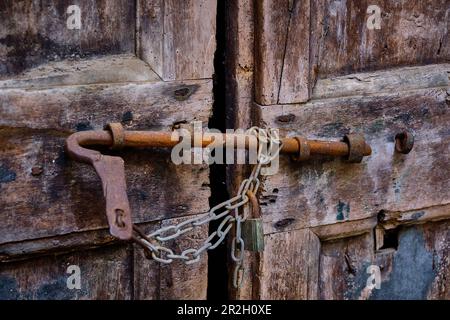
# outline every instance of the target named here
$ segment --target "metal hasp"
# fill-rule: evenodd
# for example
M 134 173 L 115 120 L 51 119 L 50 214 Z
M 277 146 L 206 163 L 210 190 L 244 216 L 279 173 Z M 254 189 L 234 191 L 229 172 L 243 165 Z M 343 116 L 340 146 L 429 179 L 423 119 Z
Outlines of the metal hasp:
M 93 165 L 102 182 L 103 191 L 106 201 L 106 212 L 111 234 L 116 237 L 123 240 L 129 240 L 133 238 L 133 226 L 127 193 L 125 177 L 124 162 L 121 157 L 104 155 L 99 152 L 85 147 L 100 146 L 108 146 L 114 149 L 125 147 L 173 147 L 181 141 L 172 140 L 172 132 L 134 131 L 125 131 L 120 123 L 108 124 L 106 130 L 92 131 L 83 131 L 72 134 L 66 139 L 66 152 L 75 160 Z M 351 162 L 360 162 L 363 157 L 371 155 L 371 149 L 362 136 L 356 135 L 347 135 L 343 141 L 327 141 L 311 140 L 301 137 L 283 138 L 281 152 L 291 154 L 293 159 L 299 161 L 307 160 L 311 155 L 324 155 L 340 157 L 344 157 Z M 206 147 L 214 141 L 214 137 L 203 137 L 201 142 L 202 147 Z M 242 134 L 230 134 L 237 139 Z M 244 147 L 248 148 L 247 142 Z

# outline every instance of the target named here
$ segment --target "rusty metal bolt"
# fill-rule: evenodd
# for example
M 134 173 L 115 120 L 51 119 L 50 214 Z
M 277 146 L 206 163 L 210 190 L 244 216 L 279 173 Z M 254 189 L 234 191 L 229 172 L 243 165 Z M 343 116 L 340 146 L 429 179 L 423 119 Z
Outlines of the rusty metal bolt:
M 297 142 L 299 147 L 299 151 L 296 155 L 292 155 L 292 159 L 297 162 L 304 161 L 308 160 L 310 157 L 310 147 L 306 138 L 299 136 L 295 136 L 297 137 L 293 137 Z
M 347 158 L 348 161 L 354 163 L 360 163 L 362 160 L 364 156 L 366 147 L 366 144 L 364 136 L 360 134 L 349 134 L 344 137 L 343 141 L 347 144 L 349 148 L 349 152 Z
M 414 145 L 414 137 L 412 133 L 407 131 L 402 131 L 404 132 L 398 133 L 395 137 L 395 150 L 400 153 L 404 154 L 408 154 L 412 149 Z

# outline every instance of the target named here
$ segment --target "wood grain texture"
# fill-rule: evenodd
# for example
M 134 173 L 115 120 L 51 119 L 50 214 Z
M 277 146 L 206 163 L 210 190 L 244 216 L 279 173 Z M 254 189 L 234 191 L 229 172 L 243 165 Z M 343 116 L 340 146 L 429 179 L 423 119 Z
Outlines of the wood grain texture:
M 312 96 L 313 100 L 336 98 L 360 95 L 365 96 L 373 94 L 385 93 L 401 91 L 411 91 L 424 88 L 444 87 L 448 87 L 450 66 L 449 64 L 435 64 L 431 65 L 399 68 L 370 72 L 359 73 L 342 76 L 326 78 L 317 80 Z
M 80 129 L 102 129 L 106 123 L 125 120 L 126 127 L 132 129 L 162 129 L 167 130 L 177 123 L 195 119 L 206 122 L 210 114 L 212 103 L 212 80 L 199 80 L 198 81 L 162 82 L 126 83 L 120 84 L 105 84 L 59 87 L 43 90 L 9 89 L 0 90 L 0 126 L 13 127 L 24 127 L 32 129 L 44 129 L 59 130 L 68 132 Z M 180 90 L 188 92 L 182 98 L 176 93 Z
M 308 101 L 310 94 L 310 34 L 310 0 L 279 1 L 266 0 L 256 2 L 256 27 L 255 34 L 256 38 L 255 99 L 259 104 L 268 105 L 280 103 L 298 103 Z
M 265 237 L 266 246 L 262 261 L 261 288 L 260 299 L 317 299 L 318 295 L 318 279 L 320 248 L 320 242 L 316 235 L 307 229 L 272 234 Z
M 227 117 L 228 127 L 241 128 L 250 128 L 252 117 L 251 111 L 253 106 L 254 96 L 253 86 L 255 62 L 254 59 L 254 3 L 250 0 L 232 0 L 227 2 L 227 22 L 225 67 L 226 79 L 226 97 Z
M 321 0 L 312 2 L 311 31 L 311 51 L 313 78 L 324 78 L 364 71 L 377 70 L 401 66 L 441 63 L 450 60 L 449 24 L 448 9 L 450 4 L 448 0 L 439 0 L 413 1 L 407 0 L 397 1 L 381 0 L 376 2 L 364 0 L 349 0 L 343 1 Z M 378 5 L 381 10 L 381 29 L 368 30 L 367 25 L 368 16 L 367 11 L 369 5 Z
M 366 268 L 373 263 L 374 259 L 373 244 L 373 237 L 371 233 L 367 233 L 359 236 L 347 238 L 336 241 L 323 242 L 321 246 L 320 261 L 319 292 L 319 298 L 327 300 L 357 299 L 361 291 L 365 288 L 367 280 L 371 274 L 366 274 Z
M 19 75 L 4 80 L 0 80 L 0 89 L 20 88 L 27 89 L 47 89 L 51 87 L 60 86 L 114 83 L 135 82 L 146 82 L 157 81 L 160 79 L 147 64 L 143 61 L 130 54 L 120 54 L 86 59 L 66 60 L 47 63 L 23 72 Z
M 147 299 L 190 299 L 195 300 L 206 299 L 208 271 L 208 257 L 207 252 L 203 253 L 199 262 L 189 265 L 187 265 L 182 262 L 178 261 L 168 265 L 164 265 L 152 260 L 147 259 L 142 251 L 139 247 L 135 246 L 134 259 L 134 299 L 142 300 Z M 188 248 L 199 248 L 208 235 L 208 225 L 203 225 L 190 232 L 186 233 L 176 240 L 169 241 L 163 244 L 170 248 L 177 254 Z M 191 217 L 169 219 L 154 223 L 145 227 L 146 232 L 150 232 L 154 230 L 158 227 L 163 227 L 182 222 Z
M 364 134 L 373 151 L 372 156 L 367 158 L 360 164 L 349 164 L 338 159 L 334 160 L 317 158 L 302 164 L 295 164 L 286 157 L 280 157 L 280 169 L 276 175 L 267 177 L 263 184 L 264 190 L 261 199 L 266 233 L 311 226 L 330 224 L 373 217 L 381 210 L 404 211 L 416 210 L 425 207 L 448 204 L 450 200 L 448 192 L 450 177 L 447 169 L 450 138 L 446 125 L 450 120 L 448 93 L 446 88 L 432 88 L 414 91 L 313 101 L 301 107 L 294 105 L 286 105 L 266 107 L 260 106 L 261 116 L 261 125 L 280 128 L 281 136 L 298 134 L 313 138 L 337 139 L 350 132 L 360 132 Z M 413 132 L 416 138 L 415 147 L 407 157 L 394 152 L 394 134 L 406 128 Z M 420 186 L 420 197 L 417 197 L 417 187 Z
M 255 48 L 255 18 L 254 14 L 256 1 L 251 0 L 231 0 L 226 2 L 226 43 L 225 50 L 226 106 L 226 128 L 251 128 L 253 115 L 255 60 L 254 54 Z M 258 299 L 260 295 L 259 285 L 260 253 L 245 252 L 245 263 L 249 271 L 244 278 L 242 288 L 235 289 L 232 283 L 232 277 L 228 277 L 228 296 L 232 299 Z M 248 165 L 227 165 L 226 172 L 226 181 L 229 194 L 236 194 L 240 184 L 247 174 Z M 229 273 L 233 272 L 233 265 L 231 262 L 228 267 Z
M 449 291 L 447 278 L 450 269 L 448 256 L 450 231 L 448 220 L 440 222 L 429 222 L 423 225 L 409 226 L 404 225 L 399 226 L 396 236 L 398 243 L 397 247 L 386 247 L 380 250 L 374 251 L 373 235 L 370 231 L 364 235 L 333 241 L 323 241 L 320 262 L 320 299 L 394 300 L 399 299 L 448 299 Z M 378 267 L 380 271 L 380 285 L 379 289 L 367 287 L 367 283 L 371 273 L 367 271 L 369 266 Z
M 132 290 L 131 267 L 129 258 L 130 252 L 124 245 L 117 247 L 107 247 L 95 250 L 84 251 L 65 255 L 58 255 L 33 259 L 19 262 L 0 264 L 0 299 L 16 300 L 21 299 L 55 300 L 78 299 L 130 299 Z M 67 289 L 67 279 L 70 275 L 66 269 L 71 265 L 76 265 L 80 267 L 81 283 L 81 289 Z
M 81 30 L 69 30 L 66 26 L 66 21 L 69 16 L 66 11 L 73 1 L 63 0 L 23 1 L 5 0 L 0 5 L 0 78 L 5 78 L 36 66 L 52 61 L 59 61 L 65 59 L 76 59 L 80 57 L 90 57 L 96 55 L 105 55 L 123 53 L 134 53 L 135 15 L 134 1 L 120 0 L 109 1 L 105 0 L 97 1 L 81 0 L 76 3 L 81 9 Z
M 310 10 L 310 0 L 294 0 L 292 6 L 286 42 L 282 73 L 281 79 L 279 85 L 278 103 L 300 103 L 309 100 L 310 92 Z
M 190 0 L 186 1 L 168 0 L 158 0 L 144 1 L 138 0 L 138 7 L 137 35 L 138 43 L 137 55 L 148 63 L 163 80 L 198 79 L 211 78 L 213 73 L 213 60 L 215 48 L 215 40 L 216 0 Z

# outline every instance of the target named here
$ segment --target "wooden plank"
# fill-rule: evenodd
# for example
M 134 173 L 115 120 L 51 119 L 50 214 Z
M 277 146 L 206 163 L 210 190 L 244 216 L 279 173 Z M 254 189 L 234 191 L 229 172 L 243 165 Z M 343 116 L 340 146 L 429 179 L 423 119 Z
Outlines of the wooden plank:
M 279 1 L 271 0 L 264 0 L 255 2 L 256 17 L 255 23 L 255 101 L 260 104 L 264 105 L 277 104 L 280 87 L 280 81 L 282 74 L 290 15 L 290 0 Z
M 148 299 L 206 299 L 208 271 L 208 256 L 206 251 L 201 257 L 200 261 L 191 265 L 187 265 L 179 261 L 168 264 L 161 264 L 153 260 L 146 259 L 141 248 L 135 246 L 134 261 L 134 298 L 139 300 Z M 183 235 L 179 238 L 164 243 L 164 245 L 171 249 L 177 254 L 186 249 L 191 248 L 199 248 L 208 236 L 208 225 L 203 225 Z M 158 227 L 164 227 L 185 221 L 188 218 L 180 218 L 168 219 L 145 227 L 146 232 L 150 232 Z
M 372 265 L 374 260 L 373 247 L 373 237 L 371 233 L 367 233 L 359 236 L 347 238 L 336 241 L 327 241 L 322 243 L 320 257 L 319 299 L 331 300 L 358 299 L 360 294 L 366 286 L 367 280 L 370 275 L 366 271 L 368 266 Z
M 318 279 L 320 248 L 320 242 L 316 235 L 307 229 L 273 234 L 265 236 L 266 247 L 262 261 L 261 287 L 260 298 L 274 300 L 283 299 L 317 299 L 318 295 Z
M 103 84 L 61 87 L 56 87 L 44 90 L 6 89 L 0 90 L 0 126 L 15 127 L 23 127 L 35 129 L 51 129 L 69 131 L 92 128 L 101 130 L 105 124 L 111 122 L 123 121 L 129 129 L 160 129 L 167 130 L 177 123 L 196 119 L 206 123 L 209 117 L 212 105 L 212 80 L 198 80 L 197 81 L 163 82 L 155 82 L 112 84 Z M 181 91 L 188 93 L 182 96 L 177 93 Z
M 440 205 L 402 212 L 382 211 L 379 215 L 379 219 L 384 229 L 392 229 L 398 227 L 399 225 L 403 226 L 413 224 L 422 224 L 427 222 L 431 222 L 449 219 L 450 217 L 450 205 Z
M 407 0 L 397 1 L 382 0 L 374 2 L 363 0 L 334 1 L 328 0 L 312 1 L 311 34 L 311 50 L 313 78 L 322 78 L 353 73 L 401 66 L 420 65 L 449 61 L 450 51 L 448 13 L 445 8 L 449 6 L 448 0 L 411 1 Z M 369 5 L 377 5 L 381 10 L 381 20 L 380 29 L 368 29 L 367 22 L 369 16 L 367 12 Z
M 138 56 L 149 64 L 160 76 L 164 80 L 196 79 L 211 78 L 213 73 L 213 60 L 215 48 L 215 38 L 216 0 L 190 0 L 186 1 L 168 0 L 160 0 L 144 1 L 138 0 Z
M 74 299 L 130 299 L 132 295 L 132 280 L 130 276 L 130 254 L 125 246 L 118 247 L 108 247 L 100 249 L 79 252 L 66 255 L 57 255 L 50 257 L 44 257 L 18 262 L 0 264 L 0 299 L 16 300 L 21 299 L 57 300 Z M 80 269 L 81 289 L 68 289 L 67 284 L 68 275 L 67 268 L 71 265 L 77 265 Z
M 28 259 L 37 256 L 52 255 L 84 250 L 116 244 L 120 242 L 120 241 L 109 234 L 109 229 L 108 229 L 69 233 L 52 237 L 41 238 L 9 243 L 0 244 L 0 263 Z
M 146 63 L 132 55 L 128 54 L 122 54 L 78 60 L 66 60 L 47 63 L 23 72 L 18 76 L 8 78 L 4 80 L 0 80 L 0 89 L 12 88 L 45 89 L 50 87 L 102 83 L 113 83 L 155 81 L 159 80 L 159 78 Z
M 308 0 L 294 0 L 288 30 L 283 67 L 278 98 L 278 103 L 282 104 L 287 103 L 300 103 L 309 100 L 310 92 L 310 1 Z
M 134 2 L 123 0 L 110 1 L 104 0 L 97 1 L 81 0 L 75 4 L 79 6 L 81 13 L 81 29 L 67 29 L 66 23 L 69 16 L 67 8 L 75 3 L 67 0 L 61 1 L 52 0 L 38 1 L 23 1 L 5 0 L 0 6 L 0 20 L 2 24 L 0 31 L 0 77 L 5 78 L 50 61 L 59 61 L 65 59 L 75 59 L 97 55 L 103 55 L 123 53 L 134 53 L 135 13 Z
M 360 164 L 348 164 L 340 160 L 323 159 L 317 158 L 302 164 L 295 164 L 286 157 L 280 157 L 280 169 L 276 175 L 267 177 L 264 182 L 264 191 L 261 198 L 266 233 L 368 218 L 375 216 L 380 210 L 397 211 L 406 211 L 450 203 L 448 192 L 450 179 L 447 165 L 449 154 L 450 133 L 445 129 L 450 119 L 448 108 L 448 91 L 444 88 L 418 90 L 411 92 L 388 93 L 363 97 L 352 97 L 314 101 L 300 107 L 296 105 L 286 105 L 266 107 L 260 106 L 260 124 L 271 127 L 280 127 L 281 136 L 298 134 L 313 138 L 338 138 L 349 132 L 360 132 L 364 134 L 373 151 L 372 156 L 367 158 Z M 415 147 L 409 155 L 401 155 L 394 152 L 394 135 L 405 129 L 412 130 L 416 138 Z M 420 197 L 417 197 L 417 185 L 421 186 Z
M 227 118 L 230 128 L 249 128 L 251 124 L 251 112 L 253 105 L 254 98 L 253 89 L 254 65 L 254 3 L 250 0 L 232 0 L 227 2 L 227 22 L 225 68 L 226 83 L 227 89 L 226 100 Z
M 310 69 L 309 57 L 310 11 L 310 0 L 279 1 L 266 0 L 256 2 L 256 26 L 255 33 L 256 41 L 255 96 L 256 102 L 263 105 L 268 105 L 280 103 L 299 103 L 309 100 L 310 83 L 309 79 Z
M 367 95 L 400 91 L 410 91 L 423 88 L 446 87 L 449 85 L 449 78 L 450 64 L 437 64 L 435 65 L 409 67 L 371 72 L 360 73 L 337 77 L 332 77 L 318 80 L 314 88 L 312 99 L 316 100 L 361 95 Z

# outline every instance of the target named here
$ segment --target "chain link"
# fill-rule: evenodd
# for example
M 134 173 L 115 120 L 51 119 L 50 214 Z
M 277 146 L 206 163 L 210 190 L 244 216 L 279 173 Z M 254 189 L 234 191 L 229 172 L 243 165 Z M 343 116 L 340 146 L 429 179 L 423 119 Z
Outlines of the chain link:
M 268 164 L 277 157 L 281 148 L 281 141 L 279 138 L 277 130 L 271 129 L 264 130 L 256 127 L 251 127 L 246 134 L 257 136 L 258 144 L 257 163 L 254 167 L 249 177 L 242 181 L 236 196 L 215 206 L 208 212 L 174 225 L 163 227 L 147 235 L 138 226 L 133 226 L 133 240 L 144 248 L 154 260 L 164 264 L 170 264 L 176 260 L 180 260 L 189 265 L 199 261 L 202 253 L 208 250 L 213 250 L 221 243 L 230 232 L 233 226 L 235 227 L 233 239 L 231 243 L 231 258 L 235 263 L 235 268 L 233 274 L 233 283 L 236 288 L 241 286 L 244 276 L 245 270 L 243 265 L 244 255 L 244 240 L 241 233 L 242 228 L 242 224 L 247 218 L 247 212 L 243 207 L 250 201 L 246 192 L 251 191 L 254 195 L 258 191 L 260 184 L 259 176 L 262 167 Z M 212 232 L 198 249 L 192 248 L 186 249 L 179 254 L 175 254 L 172 249 L 164 246 L 160 243 L 175 239 L 197 227 L 223 218 L 216 231 Z M 234 215 L 229 214 L 234 210 Z

